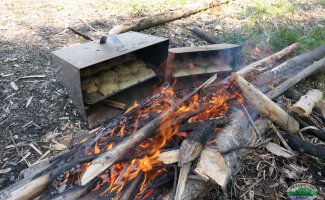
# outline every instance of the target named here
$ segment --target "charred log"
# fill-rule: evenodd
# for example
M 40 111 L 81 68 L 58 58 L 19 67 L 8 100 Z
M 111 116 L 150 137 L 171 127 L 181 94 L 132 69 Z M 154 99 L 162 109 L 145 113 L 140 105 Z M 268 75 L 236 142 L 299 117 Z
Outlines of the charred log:
M 325 159 L 325 148 L 319 145 L 315 145 L 310 143 L 307 141 L 302 139 L 298 136 L 294 134 L 288 133 L 284 135 L 285 138 L 292 149 L 300 153 L 304 153 L 317 157 L 321 159 Z

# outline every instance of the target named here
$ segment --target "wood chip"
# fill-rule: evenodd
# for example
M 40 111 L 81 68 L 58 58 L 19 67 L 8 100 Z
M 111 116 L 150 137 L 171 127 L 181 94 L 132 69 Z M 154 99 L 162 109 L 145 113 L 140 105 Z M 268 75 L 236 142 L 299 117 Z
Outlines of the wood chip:
M 19 89 L 15 82 L 10 82 L 10 86 L 15 90 L 17 91 Z
M 267 143 L 265 147 L 266 147 L 267 150 L 276 155 L 279 156 L 287 158 L 291 158 L 295 156 L 296 155 L 292 152 L 282 147 L 277 144 L 270 142 L 268 143 Z
M 0 174 L 5 174 L 11 171 L 11 168 L 7 168 L 3 169 L 0 169 Z
M 28 100 L 26 104 L 26 108 L 29 106 L 33 98 L 33 96 L 31 96 Z
M 34 144 L 30 143 L 29 146 L 31 146 L 36 152 L 42 156 L 43 154 Z

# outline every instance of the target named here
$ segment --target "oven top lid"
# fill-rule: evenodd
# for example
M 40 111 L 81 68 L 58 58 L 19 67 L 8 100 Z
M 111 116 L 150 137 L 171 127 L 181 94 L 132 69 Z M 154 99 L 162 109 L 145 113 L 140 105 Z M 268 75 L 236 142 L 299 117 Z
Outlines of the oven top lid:
M 97 40 L 69 47 L 64 48 L 59 50 L 54 51 L 51 53 L 63 60 L 80 69 L 117 57 L 146 47 L 162 42 L 169 40 L 166 38 L 154 36 L 149 35 L 136 32 L 127 32 L 117 35 L 107 35 L 108 39 L 106 43 L 102 44 L 99 44 L 99 40 Z

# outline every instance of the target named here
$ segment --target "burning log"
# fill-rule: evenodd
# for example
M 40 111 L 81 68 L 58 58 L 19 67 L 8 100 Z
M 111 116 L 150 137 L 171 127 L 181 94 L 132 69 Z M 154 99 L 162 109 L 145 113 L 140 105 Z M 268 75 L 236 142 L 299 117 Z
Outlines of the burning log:
M 323 92 L 319 91 L 321 90 L 314 89 L 309 91 L 308 91 L 306 95 L 301 97 L 299 101 L 294 104 L 291 108 L 292 111 L 296 113 L 300 116 L 306 116 L 306 117 L 310 115 L 315 105 L 322 100 L 323 96 Z
M 195 128 L 202 127 L 202 128 L 206 126 L 212 127 L 214 128 L 223 126 L 229 122 L 231 120 L 227 117 L 220 117 L 217 119 L 211 119 L 202 121 L 187 123 L 181 124 L 178 130 L 180 132 L 188 132 L 194 130 Z
M 188 136 L 182 143 L 180 149 L 179 162 L 178 164 L 180 167 L 187 163 L 191 162 L 199 156 L 203 149 L 205 145 L 210 134 L 214 132 L 214 131 L 211 127 L 207 126 L 199 129 L 195 129 L 194 131 L 190 132 Z
M 162 152 L 160 153 L 157 159 L 161 162 L 165 164 L 170 164 L 177 163 L 179 160 L 179 149 L 174 149 L 176 150 L 171 150 Z
M 106 152 L 102 155 L 96 159 L 92 161 L 91 165 L 85 171 L 81 178 L 81 184 L 84 185 L 90 181 L 106 169 L 114 164 L 120 159 L 125 156 L 128 151 L 133 148 L 140 143 L 146 138 L 153 134 L 158 125 L 164 120 L 170 116 L 177 110 L 179 106 L 186 102 L 188 100 L 194 95 L 198 92 L 206 87 L 213 82 L 217 78 L 217 74 L 213 76 L 192 92 L 181 100 L 181 101 L 177 103 L 172 107 L 161 115 L 156 118 L 131 135 L 119 144 L 114 148 Z
M 259 112 L 261 114 L 268 118 L 269 118 L 277 125 L 283 129 L 288 131 L 294 133 L 298 132 L 299 128 L 299 124 L 294 118 L 289 115 L 275 103 L 255 87 L 240 76 L 236 75 L 238 74 L 233 73 L 232 78 L 238 85 L 241 89 L 244 95 L 248 102 L 249 103 L 255 107 Z
M 177 19 L 183 18 L 199 12 L 219 5 L 228 2 L 227 0 L 222 0 L 218 1 L 214 0 L 210 0 L 202 3 L 199 2 L 191 4 L 182 8 L 174 10 L 167 12 L 160 13 L 155 15 L 146 17 L 139 19 L 131 21 L 125 24 L 118 25 L 112 28 L 109 32 L 109 34 L 118 34 L 129 31 L 138 31 L 151 27 L 161 24 L 176 20 Z

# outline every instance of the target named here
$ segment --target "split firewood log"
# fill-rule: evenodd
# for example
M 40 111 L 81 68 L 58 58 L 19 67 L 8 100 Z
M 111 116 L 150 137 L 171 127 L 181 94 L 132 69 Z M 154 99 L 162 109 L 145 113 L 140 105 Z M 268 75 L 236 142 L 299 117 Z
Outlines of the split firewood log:
M 208 126 L 198 129 L 193 130 L 195 131 L 190 132 L 188 136 L 182 143 L 180 149 L 179 157 L 179 161 L 178 164 L 181 168 L 178 180 L 178 182 L 175 195 L 175 200 L 181 200 L 184 192 L 188 173 L 189 173 L 191 167 L 192 161 L 198 157 L 201 153 L 207 141 L 208 137 L 213 131 L 213 129 L 209 126 Z
M 296 102 L 291 108 L 292 111 L 296 113 L 300 116 L 303 116 L 308 117 L 311 113 L 315 105 L 322 100 L 323 96 L 323 92 L 319 90 L 315 89 L 314 89 L 307 92 L 306 95 L 302 96 L 299 101 Z

